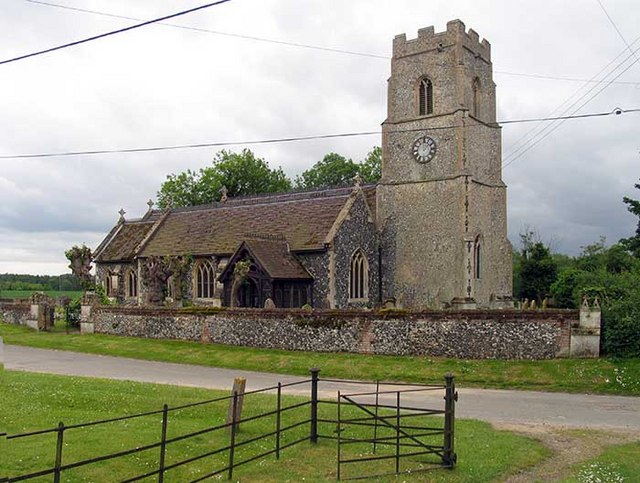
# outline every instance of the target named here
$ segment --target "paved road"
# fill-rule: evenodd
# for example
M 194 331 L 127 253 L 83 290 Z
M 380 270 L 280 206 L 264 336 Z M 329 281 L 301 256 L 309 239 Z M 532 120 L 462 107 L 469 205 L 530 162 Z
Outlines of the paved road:
M 573 427 L 614 428 L 640 431 L 640 398 L 632 397 L 517 391 L 458 388 L 460 398 L 456 410 L 458 417 L 479 419 L 491 422 L 541 424 Z M 248 390 L 300 381 L 301 377 L 218 368 L 139 360 L 8 345 L 4 347 L 5 369 L 79 376 L 84 376 L 229 390 L 235 377 L 246 377 Z M 437 408 L 442 406 L 442 392 L 415 392 L 402 395 L 403 404 Z M 324 382 L 319 386 L 322 397 L 336 397 L 338 389 L 344 393 L 372 390 L 372 386 L 346 382 L 334 383 Z M 309 385 L 289 387 L 288 393 L 309 394 Z

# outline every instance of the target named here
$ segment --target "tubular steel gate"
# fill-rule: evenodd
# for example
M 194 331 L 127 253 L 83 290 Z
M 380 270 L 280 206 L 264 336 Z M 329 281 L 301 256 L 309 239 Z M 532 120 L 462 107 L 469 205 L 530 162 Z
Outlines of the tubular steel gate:
M 337 480 L 371 478 L 393 474 L 412 473 L 429 470 L 435 467 L 454 468 L 457 459 L 454 449 L 454 435 L 455 403 L 458 397 L 453 376 L 448 373 L 445 385 L 405 385 L 384 383 L 388 385 L 406 387 L 402 389 L 380 390 L 380 383 L 376 383 L 375 392 L 338 393 L 337 410 Z M 428 391 L 444 391 L 444 409 L 429 409 L 419 406 L 419 396 Z M 388 459 L 394 463 L 393 471 L 380 470 L 372 475 L 370 467 L 371 462 L 381 462 Z M 344 475 L 345 466 L 355 467 L 355 475 Z M 363 426 L 371 431 L 371 438 L 361 437 Z M 354 407 L 356 415 L 345 416 L 346 409 L 352 414 Z M 410 463 L 401 468 L 401 460 Z M 345 455 L 345 449 L 350 449 L 349 454 Z
M 446 375 L 446 385 L 425 385 L 319 379 L 319 369 L 311 369 L 311 378 L 252 391 L 171 407 L 165 404 L 161 410 L 70 425 L 59 423 L 57 427 L 17 434 L 0 433 L 0 440 L 30 442 L 44 436 L 48 441 L 37 441 L 27 450 L 3 450 L 0 456 L 20 458 L 25 470 L 14 467 L 10 476 L 0 476 L 0 483 L 48 479 L 54 483 L 79 477 L 89 481 L 105 481 L 104 464 L 117 463 L 107 468 L 108 481 L 157 481 L 161 483 L 165 480 L 198 482 L 225 474 L 231 481 L 235 468 L 268 456 L 280 457 L 282 451 L 305 442 L 316 444 L 319 439 L 337 440 L 337 479 L 368 478 L 389 473 L 366 474 L 379 470 L 382 461 L 394 460 L 394 473 L 413 472 L 439 467 L 453 468 L 457 459 L 454 450 L 454 426 L 456 394 L 453 375 Z M 424 409 L 419 397 L 426 391 L 445 391 L 445 409 Z M 375 391 L 344 393 L 337 390 L 338 400 L 319 399 L 319 383 L 323 384 L 324 394 L 346 387 L 375 385 Z M 118 460 L 135 459 L 134 474 L 117 475 Z M 302 402 L 292 402 L 283 398 L 283 389 L 293 387 L 300 393 L 309 395 Z M 101 454 L 87 454 L 84 443 L 87 439 L 100 442 Z M 246 398 L 267 393 L 274 397 L 247 404 Z M 227 405 L 230 422 L 217 422 Z M 347 464 L 357 472 L 355 476 L 343 475 Z M 211 421 L 205 428 L 195 424 L 203 419 Z M 37 460 L 39 469 L 29 469 Z M 243 414 L 238 413 L 243 399 Z M 146 468 L 140 472 L 136 470 L 140 465 Z M 135 436 L 134 443 L 125 437 Z M 394 390 L 379 390 L 392 386 Z

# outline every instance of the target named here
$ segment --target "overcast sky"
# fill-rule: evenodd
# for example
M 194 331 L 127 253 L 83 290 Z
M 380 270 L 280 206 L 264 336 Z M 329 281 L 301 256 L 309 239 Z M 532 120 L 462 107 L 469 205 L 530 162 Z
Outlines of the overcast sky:
M 569 113 L 593 97 L 578 113 L 640 108 L 640 60 L 624 49 L 640 47 L 640 6 L 636 0 L 597 0 L 444 0 L 236 0 L 176 19 L 172 23 L 219 33 L 154 25 L 41 56 L 0 65 L 0 156 L 251 140 L 377 130 L 386 116 L 386 87 L 389 59 L 345 54 L 238 37 L 247 36 L 386 56 L 390 55 L 393 36 L 402 33 L 414 38 L 419 28 L 432 25 L 441 32 L 449 20 L 458 18 L 491 42 L 500 121 L 562 114 L 571 102 L 581 99 Z M 602 235 L 611 243 L 634 232 L 635 220 L 622 203 L 622 196 L 640 196 L 633 186 L 640 176 L 640 112 L 570 121 L 559 124 L 505 124 L 503 131 L 504 178 L 508 186 L 509 237 L 515 243 L 524 226 L 534 227 L 556 251 L 573 254 Z M 216 148 L 160 152 L 29 159 L 0 159 L 0 272 L 55 274 L 68 272 L 63 250 L 83 242 L 94 249 L 125 209 L 128 217 L 141 217 L 167 174 L 209 165 Z M 0 0 L 0 61 L 130 25 L 133 21 L 38 4 L 28 0 Z M 250 146 L 254 152 L 293 177 L 333 151 L 360 161 L 381 137 L 365 137 Z M 59 5 L 148 20 L 206 3 L 202 0 L 50 0 Z M 608 65 L 598 79 L 611 80 L 626 69 L 611 85 L 579 82 L 590 79 Z M 529 140 L 525 154 L 514 160 L 513 151 Z

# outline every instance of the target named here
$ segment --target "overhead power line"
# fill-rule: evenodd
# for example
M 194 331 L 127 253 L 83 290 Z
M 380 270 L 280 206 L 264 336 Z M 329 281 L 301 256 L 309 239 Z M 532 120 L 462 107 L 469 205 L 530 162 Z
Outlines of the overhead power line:
M 0 159 L 25 159 L 59 157 L 65 157 L 85 155 L 120 154 L 133 153 L 166 151 L 175 150 L 233 146 L 245 145 L 271 144 L 326 139 L 356 137 L 382 134 L 380 130 L 367 131 L 331 134 L 314 135 L 254 140 L 214 142 L 135 148 L 59 152 L 55 153 L 43 153 L 11 155 L 0 155 Z M 498 124 L 510 124 L 534 122 L 590 118 L 640 112 L 640 108 L 628 109 L 617 108 L 612 111 L 551 118 L 543 118 L 523 119 L 499 121 Z M 482 126 L 483 124 L 457 125 L 389 131 L 389 133 L 426 132 Z
M 0 65 L 5 64 L 41 55 L 63 49 L 78 45 L 135 29 L 174 18 L 222 4 L 229 2 L 230 0 L 218 0 L 218 1 L 210 3 L 169 15 L 146 21 L 127 27 L 108 32 L 80 40 L 39 51 L 0 61 Z
M 618 35 L 622 40 L 625 44 L 630 52 L 633 52 L 633 49 L 624 36 L 613 19 L 608 12 L 601 1 L 602 0 L 597 0 L 599 5 Z M 633 54 L 636 58 L 636 60 L 640 60 L 634 52 Z
M 189 26 L 172 23 L 162 22 L 157 23 L 163 26 L 187 30 L 260 42 L 276 44 L 293 47 L 316 50 L 348 55 L 390 60 L 391 56 L 367 52 L 363 52 L 346 49 L 295 42 L 277 39 L 273 39 L 222 31 Z M 87 9 L 75 7 L 39 0 L 23 0 L 26 2 L 34 4 L 101 16 L 118 19 L 137 21 L 144 21 L 140 18 L 134 17 Z M 503 75 L 524 77 L 545 80 L 554 80 L 572 82 L 581 82 L 600 83 L 604 81 L 591 80 L 573 77 L 545 75 L 541 74 L 522 73 L 498 70 L 494 70 L 494 73 Z M 617 81 L 616 84 L 627 85 L 640 86 L 640 82 L 628 81 Z
M 522 146 L 505 157 L 504 161 L 503 168 L 509 166 L 542 141 L 563 124 L 568 119 L 559 119 L 557 123 L 552 123 L 545 128 L 530 139 Z M 606 89 L 616 80 L 638 62 L 639 58 L 635 55 L 640 48 L 639 46 L 635 51 L 632 50 L 630 54 L 615 66 L 605 77 L 606 79 L 613 75 L 620 68 L 632 57 L 637 58 L 619 72 L 612 78 L 608 79 L 607 83 L 568 114 L 566 118 L 572 118 L 578 112 Z M 588 91 L 581 96 L 563 112 L 563 114 L 567 112 L 594 90 L 598 86 L 593 86 Z

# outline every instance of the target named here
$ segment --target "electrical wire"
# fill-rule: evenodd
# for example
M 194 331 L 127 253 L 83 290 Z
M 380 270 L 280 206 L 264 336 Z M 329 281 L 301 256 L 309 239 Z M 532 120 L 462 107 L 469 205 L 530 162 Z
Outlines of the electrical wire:
M 550 129 L 551 125 L 538 125 L 525 133 L 506 149 L 505 160 L 508 160 L 516 155 L 539 136 Z M 584 84 L 546 116 L 551 116 L 558 112 L 566 105 L 567 105 L 560 113 L 560 115 L 568 114 L 577 103 L 597 87 L 593 85 L 590 90 L 584 93 L 577 99 L 570 103 L 586 87 L 587 83 Z M 595 80 L 615 63 L 617 62 L 619 58 L 625 55 L 627 49 L 625 49 L 621 52 L 598 72 L 592 76 L 591 81 Z M 620 65 L 624 64 L 625 60 L 623 60 L 605 74 L 603 80 L 609 77 Z M 632 45 L 640 40 L 640 36 L 634 40 Z M 597 81 L 601 83 L 606 81 Z
M 627 47 L 627 49 L 631 52 L 632 52 L 632 48 L 631 47 L 622 33 L 615 22 L 606 9 L 601 1 L 602 0 L 597 0 L 598 3 L 602 10 L 617 33 L 619 37 L 620 37 Z M 634 54 L 635 55 L 637 60 L 639 60 L 636 55 Z
M 579 106 L 573 110 L 571 114 L 565 119 L 560 119 L 557 123 L 552 125 L 550 129 L 518 154 L 511 157 L 512 158 L 503 164 L 503 168 L 504 168 L 510 165 L 539 143 L 562 125 L 568 119 L 573 118 L 575 114 L 589 103 L 606 89 L 618 78 L 626 72 L 639 61 L 638 57 L 636 55 L 636 59 L 619 73 L 610 81 Z M 632 52 L 628 57 L 624 59 L 620 65 L 622 65 L 640 49 L 640 47 Z M 593 88 L 580 98 L 577 102 L 584 98 Z M 617 113 L 615 110 L 613 113 Z
M 97 35 L 76 41 L 39 51 L 0 61 L 0 65 L 6 64 L 18 61 L 71 47 L 117 34 L 133 30 L 145 26 L 181 16 L 201 10 L 220 5 L 228 2 L 232 0 L 218 0 L 218 1 L 168 15 L 123 28 Z
M 385 55 L 317 45 L 240 34 L 183 25 L 172 23 L 158 22 L 159 25 L 193 31 L 254 41 L 283 45 L 293 47 L 357 56 L 381 59 L 391 61 L 392 57 Z M 67 10 L 113 18 L 136 21 L 144 21 L 140 18 L 69 6 L 40 0 L 22 0 L 37 5 L 53 7 Z M 600 83 L 605 81 L 590 80 L 572 77 L 554 76 L 538 74 L 521 73 L 498 70 L 494 70 L 494 73 L 503 75 L 525 77 L 546 80 L 555 80 L 573 82 L 579 82 Z M 615 84 L 640 86 L 640 82 L 628 81 L 620 81 Z
M 0 155 L 0 159 L 25 159 L 59 157 L 65 157 L 86 155 L 121 154 L 129 153 L 165 151 L 174 150 L 249 145 L 285 143 L 291 142 L 377 135 L 381 134 L 381 130 L 367 131 L 345 133 L 314 135 L 256 140 L 213 142 L 149 147 L 121 149 L 113 149 L 30 154 L 10 155 Z M 535 122 L 591 118 L 640 112 L 640 108 L 626 109 L 616 108 L 609 112 L 601 112 L 570 116 L 499 121 L 496 125 Z M 479 123 L 472 125 L 456 125 L 387 131 L 387 134 L 418 132 L 424 132 L 428 133 L 434 131 L 485 126 Z
M 160 25 L 180 29 L 231 37 L 261 42 L 270 43 L 302 48 L 352 55 L 384 59 L 389 59 L 389 57 L 377 54 L 360 52 L 342 49 L 280 40 L 240 34 L 208 29 L 163 22 L 158 22 Z M 37 0 L 23 0 L 26 2 L 39 5 L 59 8 L 63 9 L 113 18 L 136 21 L 143 21 L 144 19 L 99 11 L 74 7 Z

